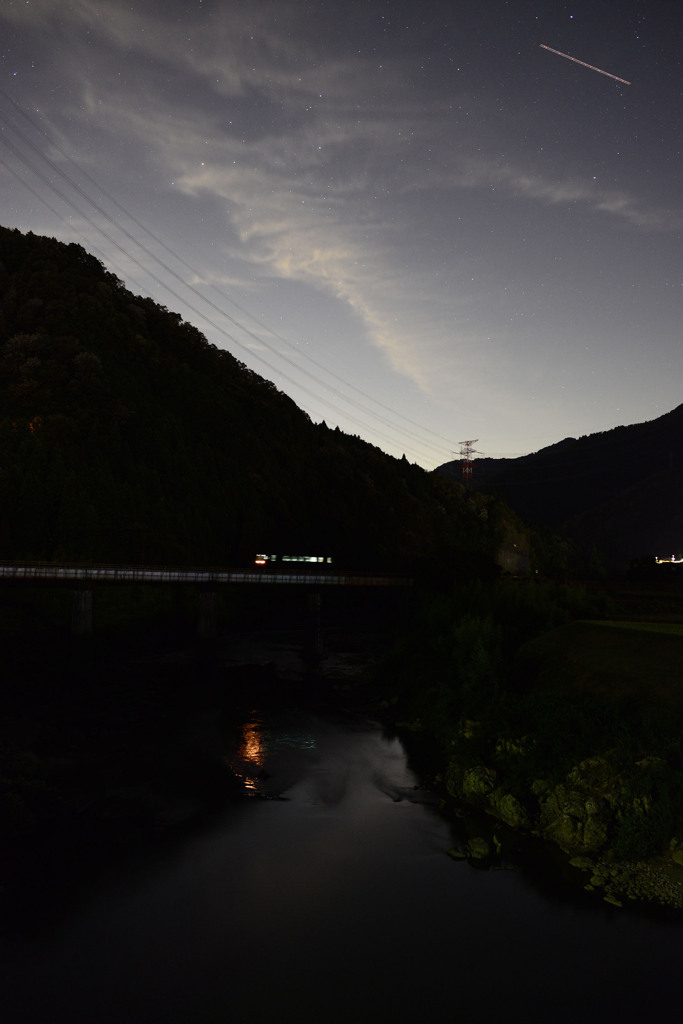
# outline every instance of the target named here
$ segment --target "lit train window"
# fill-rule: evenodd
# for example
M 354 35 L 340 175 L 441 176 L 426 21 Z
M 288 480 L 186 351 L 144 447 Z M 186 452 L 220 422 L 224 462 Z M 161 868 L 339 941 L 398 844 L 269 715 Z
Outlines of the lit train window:
M 255 557 L 255 564 L 261 566 L 271 563 L 282 562 L 290 562 L 310 564 L 324 564 L 331 565 L 333 562 L 333 556 L 293 555 L 271 555 L 259 553 Z

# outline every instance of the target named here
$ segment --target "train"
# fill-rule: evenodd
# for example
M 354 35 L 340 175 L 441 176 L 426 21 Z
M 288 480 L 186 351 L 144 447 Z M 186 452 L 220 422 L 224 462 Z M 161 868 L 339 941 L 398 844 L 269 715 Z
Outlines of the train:
M 333 556 L 307 555 L 284 555 L 259 553 L 255 555 L 254 564 L 259 567 L 272 569 L 277 568 L 287 569 L 296 571 L 303 568 L 320 568 L 333 566 Z

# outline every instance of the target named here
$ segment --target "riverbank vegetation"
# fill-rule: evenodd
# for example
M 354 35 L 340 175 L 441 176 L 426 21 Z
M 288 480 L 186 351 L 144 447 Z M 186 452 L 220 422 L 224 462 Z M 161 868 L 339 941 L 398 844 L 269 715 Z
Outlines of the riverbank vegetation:
M 683 629 L 677 622 L 613 618 L 625 612 L 625 588 L 593 590 L 544 582 L 503 580 L 460 589 L 425 605 L 413 634 L 383 663 L 377 676 L 393 715 L 411 729 L 431 734 L 439 747 L 445 785 L 452 798 L 482 808 L 512 826 L 554 842 L 595 874 L 596 864 L 656 863 L 667 872 L 666 902 L 681 901 L 683 877 L 683 679 L 679 673 L 683 650 Z M 680 607 L 681 596 L 669 587 L 658 594 L 661 603 Z

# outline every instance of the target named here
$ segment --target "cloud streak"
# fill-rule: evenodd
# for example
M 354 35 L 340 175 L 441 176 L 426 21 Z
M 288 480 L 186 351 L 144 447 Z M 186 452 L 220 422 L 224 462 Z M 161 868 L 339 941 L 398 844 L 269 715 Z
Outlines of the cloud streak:
M 407 8 L 389 25 L 376 8 L 352 5 L 333 17 L 321 7 L 286 0 L 240 5 L 153 0 L 141 6 L 112 0 L 33 0 L 29 5 L 11 0 L 0 8 L 0 23 L 34 56 L 20 68 L 22 99 L 43 117 L 61 147 L 135 213 L 182 248 L 194 246 L 197 280 L 226 281 L 245 294 L 308 295 L 372 351 L 370 361 L 440 402 L 447 393 L 483 395 L 489 387 L 504 406 L 505 376 L 517 374 L 516 357 L 533 349 L 537 373 L 556 357 L 557 345 L 544 340 L 576 323 L 574 291 L 581 288 L 580 322 L 594 330 L 606 289 L 598 284 L 611 262 L 636 261 L 643 243 L 656 238 L 665 251 L 682 225 L 675 188 L 654 193 L 628 153 L 617 162 L 597 134 L 586 141 L 584 118 L 542 107 L 542 88 L 520 72 L 521 56 L 507 66 L 506 93 L 495 82 L 495 63 L 506 58 L 504 30 L 487 34 L 476 20 L 441 26 Z M 615 311 L 623 306 L 628 273 L 610 281 Z

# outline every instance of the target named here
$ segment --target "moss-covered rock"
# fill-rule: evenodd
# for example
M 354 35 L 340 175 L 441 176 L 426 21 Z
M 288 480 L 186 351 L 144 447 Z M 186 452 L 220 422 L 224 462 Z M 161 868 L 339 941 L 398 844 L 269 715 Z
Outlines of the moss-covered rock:
M 491 764 L 477 763 L 469 766 L 465 761 L 467 750 L 460 748 L 458 757 L 451 760 L 446 776 L 448 791 L 452 797 L 494 816 L 508 826 L 537 836 L 556 845 L 571 858 L 570 863 L 588 874 L 587 891 L 603 890 L 605 900 L 620 906 L 622 897 L 683 908 L 683 842 L 677 837 L 672 838 L 665 849 L 647 858 L 631 857 L 623 852 L 650 828 L 656 804 L 649 787 L 656 758 L 622 764 L 620 770 L 610 755 L 588 757 L 571 768 L 560 780 L 540 777 L 525 780 L 522 772 L 510 770 L 510 754 L 523 754 L 523 748 L 512 749 L 511 744 L 499 740 L 491 744 Z M 490 843 L 486 853 L 475 835 L 468 843 L 466 854 L 470 859 L 482 860 L 490 857 Z
M 474 860 L 486 860 L 490 858 L 491 854 L 491 848 L 488 842 L 484 837 L 478 836 L 474 836 L 469 839 L 467 843 L 466 850 L 468 857 Z
M 538 834 L 554 842 L 571 855 L 597 853 L 605 848 L 610 837 L 615 810 L 622 795 L 623 787 L 602 758 L 590 758 L 571 770 L 564 781 L 539 793 Z
M 530 828 L 531 822 L 527 810 L 518 798 L 510 792 L 506 791 L 504 787 L 499 787 L 488 795 L 488 806 L 493 813 L 510 827 L 522 829 Z
M 465 770 L 462 777 L 462 795 L 464 799 L 474 802 L 478 802 L 483 798 L 487 797 L 494 789 L 496 778 L 496 771 L 491 768 L 479 765 Z

